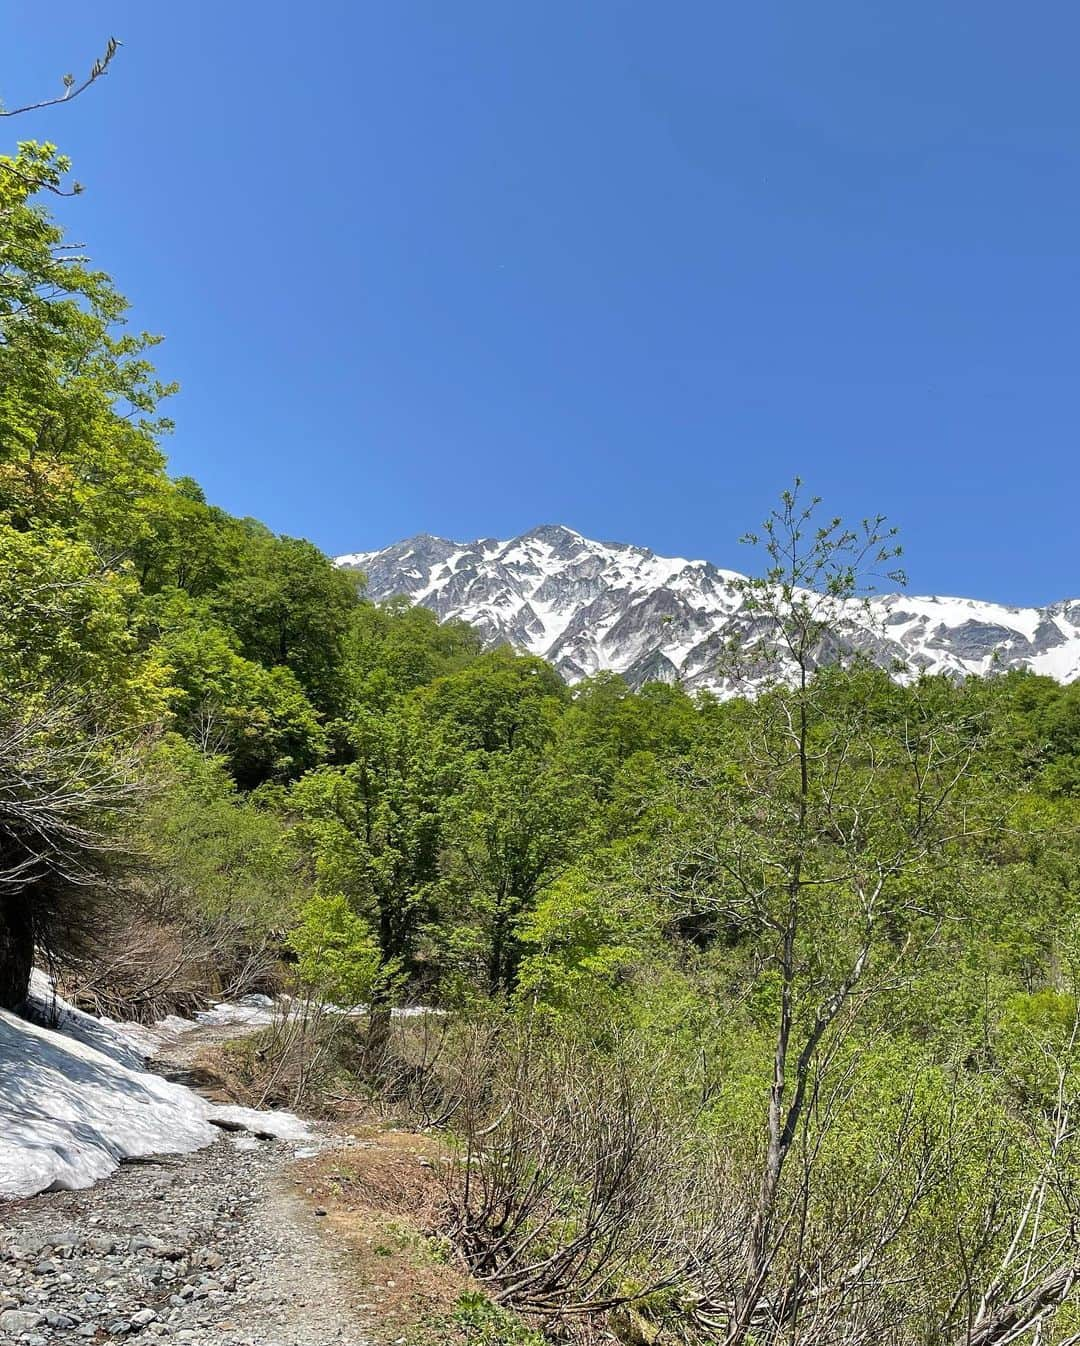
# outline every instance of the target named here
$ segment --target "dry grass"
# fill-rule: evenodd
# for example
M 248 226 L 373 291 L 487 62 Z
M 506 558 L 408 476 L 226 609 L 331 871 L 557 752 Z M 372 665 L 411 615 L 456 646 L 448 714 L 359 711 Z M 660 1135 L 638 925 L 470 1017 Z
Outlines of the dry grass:
M 452 1317 L 458 1300 L 473 1288 L 467 1275 L 453 1258 L 448 1244 L 427 1232 L 436 1227 L 443 1188 L 438 1176 L 439 1145 L 433 1137 L 393 1129 L 381 1131 L 373 1127 L 363 1130 L 344 1147 L 296 1164 L 292 1176 L 300 1193 L 312 1204 L 327 1210 L 326 1222 L 336 1239 L 350 1251 L 356 1277 L 368 1302 L 377 1310 L 378 1330 L 383 1342 L 424 1341 L 425 1323 Z M 467 1335 L 437 1337 L 441 1343 L 467 1342 Z
M 584 1317 L 552 1327 L 558 1334 L 548 1339 L 537 1324 L 494 1304 L 474 1279 L 448 1240 L 435 1232 L 446 1223 L 445 1144 L 437 1135 L 372 1124 L 356 1130 L 345 1146 L 296 1164 L 291 1172 L 300 1196 L 327 1212 L 326 1223 L 336 1239 L 348 1247 L 361 1297 L 375 1309 L 379 1346 L 542 1346 L 551 1339 L 577 1346 L 652 1346 L 657 1336 L 637 1314 L 623 1313 L 619 1321 Z
M 376 1059 L 372 1060 L 371 1021 L 327 1013 L 315 1002 L 297 1001 L 268 1027 L 224 1047 L 214 1067 L 239 1100 L 251 1106 L 282 1106 L 321 1117 L 349 1130 L 370 1123 L 423 1130 L 442 1126 L 456 1112 L 463 1089 L 459 1076 L 473 1066 L 477 1032 L 465 1029 L 468 1040 L 461 1051 L 451 1023 L 438 1015 L 394 1020 Z

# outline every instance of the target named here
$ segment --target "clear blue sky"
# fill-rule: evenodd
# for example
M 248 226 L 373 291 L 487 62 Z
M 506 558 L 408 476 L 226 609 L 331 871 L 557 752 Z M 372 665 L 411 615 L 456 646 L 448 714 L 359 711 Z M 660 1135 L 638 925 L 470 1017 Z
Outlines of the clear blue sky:
M 107 79 L 72 106 L 1 124 L 8 136 L 52 138 L 72 154 L 88 191 L 62 214 L 135 302 L 137 322 L 168 335 L 158 363 L 181 383 L 172 469 L 197 476 L 217 502 L 337 552 L 374 546 L 423 530 L 454 536 L 508 535 L 543 520 L 733 566 L 748 561 L 734 541 L 797 471 L 844 514 L 882 510 L 902 526 L 913 589 L 1034 602 L 1080 593 L 1078 420 L 1080 293 L 1080 12 L 1071 4 L 837 2 L 824 5 L 488 0 L 282 3 L 14 0 L 0 9 L 0 92 L 9 106 L 50 91 L 63 70 L 84 71 L 112 31 L 126 43 Z

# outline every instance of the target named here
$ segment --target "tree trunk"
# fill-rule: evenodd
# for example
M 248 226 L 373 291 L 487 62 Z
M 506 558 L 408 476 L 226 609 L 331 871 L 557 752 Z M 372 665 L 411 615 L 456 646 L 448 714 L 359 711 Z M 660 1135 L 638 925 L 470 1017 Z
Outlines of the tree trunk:
M 504 952 L 508 923 L 506 914 L 500 903 L 493 924 L 491 946 L 489 954 L 489 992 L 494 996 L 501 990 L 504 976 Z
M 1041 1320 L 1048 1311 L 1063 1303 L 1076 1283 L 1077 1271 L 1074 1266 L 1066 1264 L 1050 1272 L 1043 1281 L 995 1313 L 989 1310 L 980 1314 L 977 1320 L 959 1339 L 963 1346 L 1005 1346 L 1009 1342 L 1017 1340 L 1019 1334 Z
M 793 1018 L 792 996 L 795 976 L 795 950 L 799 926 L 802 866 L 802 856 L 797 854 L 792 863 L 788 917 L 783 936 L 780 963 L 783 981 L 767 1116 L 767 1149 L 761 1176 L 758 1201 L 749 1233 L 744 1282 L 735 1298 L 735 1310 L 724 1340 L 724 1346 L 741 1346 L 749 1340 L 752 1320 L 762 1296 L 769 1273 L 772 1254 L 770 1246 L 782 1174 L 801 1106 L 802 1090 L 797 1083 L 795 1098 L 785 1114 L 785 1094 L 787 1087 L 787 1069 Z
M 382 1079 L 389 1074 L 392 1021 L 391 1006 L 383 997 L 373 998 L 369 1013 L 368 1029 L 364 1046 L 363 1056 L 364 1070 L 372 1082 Z
M 25 895 L 13 894 L 0 897 L 0 1009 L 15 1009 L 24 1001 L 28 992 L 34 952 L 33 928 Z

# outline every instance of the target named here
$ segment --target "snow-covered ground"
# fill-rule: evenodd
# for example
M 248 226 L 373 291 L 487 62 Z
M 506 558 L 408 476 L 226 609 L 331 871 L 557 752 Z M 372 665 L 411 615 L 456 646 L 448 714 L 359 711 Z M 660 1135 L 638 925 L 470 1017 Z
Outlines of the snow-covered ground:
M 166 1043 L 198 1029 L 198 1022 L 173 1018 L 150 1029 L 90 1016 L 55 998 L 47 977 L 35 972 L 27 1011 L 36 1021 L 0 1010 L 0 1199 L 28 1195 L 47 1190 L 88 1187 L 114 1170 L 122 1160 L 163 1153 L 189 1152 L 210 1144 L 221 1133 L 214 1122 L 292 1141 L 311 1141 L 307 1126 L 293 1114 L 215 1105 L 186 1087 L 166 1080 L 145 1068 L 146 1059 Z M 218 1005 L 202 1017 L 204 1022 L 256 1027 L 271 1020 L 271 1002 L 260 1000 L 239 1005 Z

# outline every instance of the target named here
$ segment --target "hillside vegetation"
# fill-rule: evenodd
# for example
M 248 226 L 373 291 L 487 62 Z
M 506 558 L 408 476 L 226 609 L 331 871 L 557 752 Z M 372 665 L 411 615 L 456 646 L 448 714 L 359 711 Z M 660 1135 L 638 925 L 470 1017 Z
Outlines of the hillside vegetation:
M 628 1341 L 929 1344 L 1080 1341 L 1073 1288 L 1080 1257 L 1077 1135 L 1080 864 L 1080 690 L 1024 673 L 971 681 L 889 676 L 856 660 L 817 669 L 872 573 L 893 566 L 894 541 L 878 519 L 850 531 L 787 493 L 761 534 L 765 579 L 747 583 L 755 630 L 729 660 L 765 691 L 726 702 L 656 682 L 635 693 L 609 674 L 570 687 L 540 658 L 483 648 L 471 629 L 401 604 L 374 604 L 315 547 L 214 507 L 193 480 L 170 478 L 161 447 L 169 392 L 150 360 L 157 338 L 124 327 L 125 303 L 108 277 L 69 249 L 43 207 L 69 167 L 52 147 L 26 143 L 0 170 L 0 1006 L 19 1004 L 33 959 L 49 962 L 86 1007 L 150 1019 L 225 994 L 288 991 L 293 1009 L 235 1068 L 253 1091 L 319 1107 L 344 1098 L 445 1133 L 450 1161 L 431 1221 L 495 1301 L 529 1313 L 547 1334 L 611 1332 Z M 423 1003 L 445 1014 L 391 1019 L 390 1008 Z M 329 1002 L 368 1010 L 345 1021 Z

